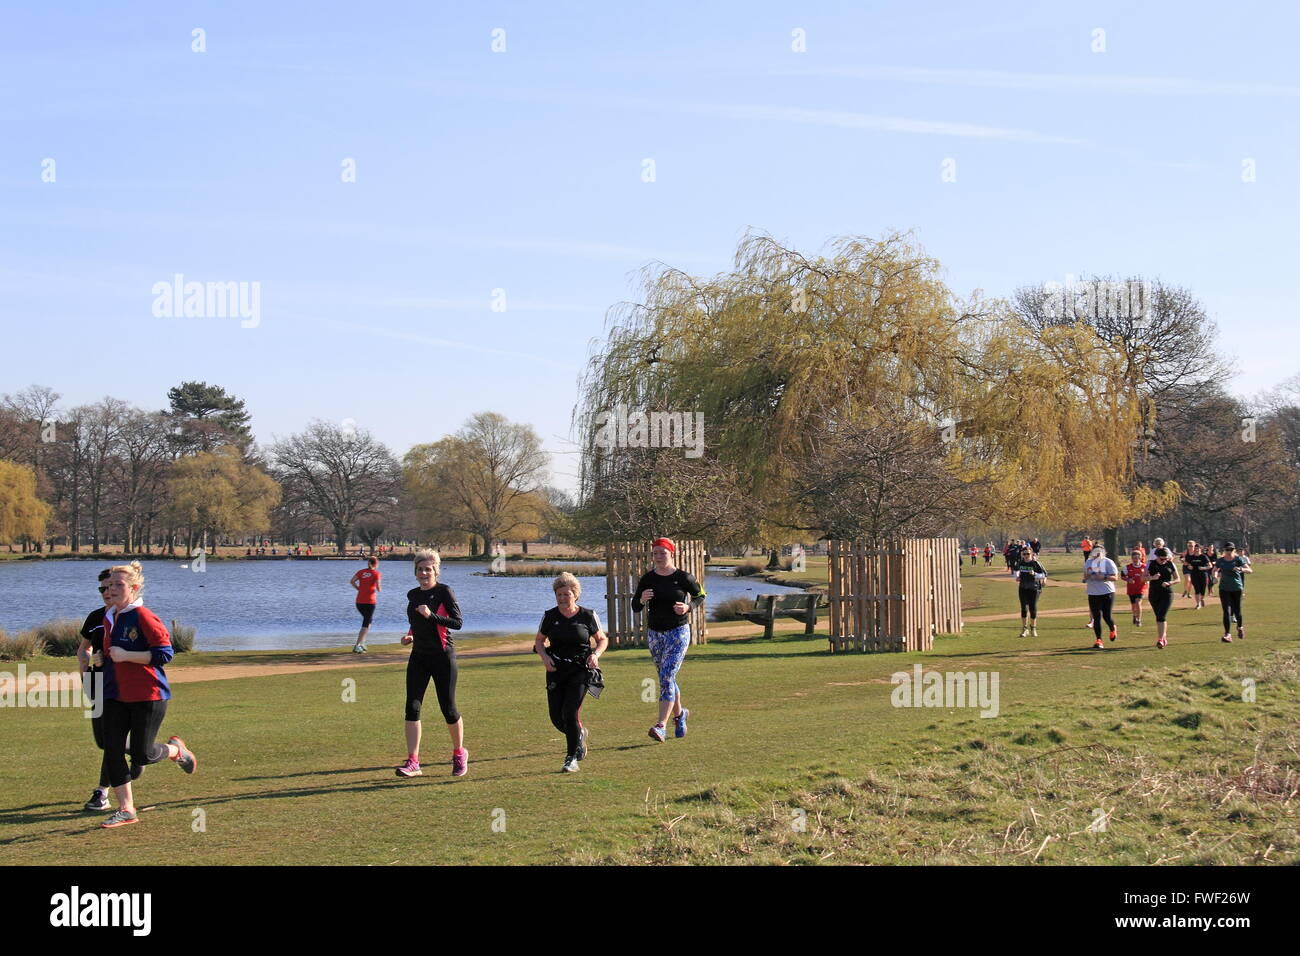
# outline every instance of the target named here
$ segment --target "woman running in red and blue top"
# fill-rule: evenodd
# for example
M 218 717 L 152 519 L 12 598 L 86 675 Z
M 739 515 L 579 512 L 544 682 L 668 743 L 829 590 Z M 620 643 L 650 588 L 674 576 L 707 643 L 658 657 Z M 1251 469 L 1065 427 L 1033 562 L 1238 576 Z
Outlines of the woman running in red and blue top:
M 368 560 L 366 569 L 360 570 L 353 575 L 350 584 L 356 591 L 356 607 L 363 619 L 353 650 L 354 654 L 366 652 L 365 639 L 371 624 L 377 603 L 377 595 L 381 589 L 381 574 L 378 568 L 378 559 L 372 555 Z
M 587 751 L 588 732 L 581 720 L 580 710 L 608 641 L 595 611 L 578 605 L 581 589 L 580 581 L 573 574 L 564 571 L 552 581 L 557 606 L 545 612 L 536 635 L 534 648 L 547 672 L 547 694 L 550 719 L 555 728 L 565 734 L 567 747 L 562 772 L 576 772 Z
M 143 605 L 140 593 L 145 581 L 139 561 L 112 567 L 104 597 L 112 604 L 106 610 L 104 624 L 106 650 L 104 664 L 103 771 L 118 797 L 119 809 L 99 826 L 106 829 L 138 823 L 126 755 L 129 735 L 131 759 L 137 768 L 171 758 L 187 773 L 194 773 L 198 762 L 179 737 L 173 735 L 165 746 L 155 743 L 171 695 L 164 667 L 174 656 L 170 636 L 159 618 Z
M 647 637 L 650 653 L 657 669 L 661 688 L 658 719 L 648 732 L 652 739 L 663 743 L 666 736 L 665 729 L 668 716 L 673 716 L 675 723 L 675 737 L 686 736 L 689 711 L 682 706 L 680 689 L 675 680 L 690 642 L 689 610 L 702 605 L 706 595 L 704 590 L 690 574 L 674 566 L 675 545 L 670 539 L 661 537 L 654 541 L 652 547 L 653 568 L 642 576 L 636 587 L 632 602 L 632 609 L 635 614 L 649 607 Z
M 91 611 L 80 629 L 81 641 L 77 653 L 85 694 L 91 703 L 91 729 L 96 746 L 103 752 L 103 633 L 105 612 L 111 607 L 111 601 L 107 596 L 107 582 L 112 572 L 105 568 L 98 576 L 98 590 L 104 605 Z M 101 767 L 99 784 L 83 807 L 86 811 L 101 812 L 110 809 L 108 797 L 110 785 L 101 757 Z M 130 771 L 131 779 L 136 779 L 144 768 L 133 766 Z
M 456 707 L 455 693 L 458 673 L 454 644 L 450 632 L 462 628 L 461 612 L 451 588 L 437 582 L 440 566 L 440 554 L 430 550 L 420 550 L 415 553 L 415 575 L 419 585 L 407 593 L 410 630 L 401 643 L 413 645 L 406 671 L 405 733 L 408 752 L 407 760 L 395 770 L 398 776 L 411 777 L 422 774 L 419 758 L 422 729 L 420 721 L 422 704 L 429 682 L 433 680 L 440 710 L 449 730 L 452 747 L 452 776 L 459 777 L 467 773 L 468 752 L 463 746 L 463 721 Z

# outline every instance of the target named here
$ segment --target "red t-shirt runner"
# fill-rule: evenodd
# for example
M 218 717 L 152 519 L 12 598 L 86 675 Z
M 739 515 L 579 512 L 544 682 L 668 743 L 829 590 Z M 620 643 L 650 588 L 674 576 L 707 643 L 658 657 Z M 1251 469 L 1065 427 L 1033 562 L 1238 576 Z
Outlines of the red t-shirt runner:
M 376 592 L 380 584 L 381 574 L 377 569 L 366 568 L 359 571 L 354 575 L 352 581 L 358 585 L 356 604 L 377 604 Z
M 1126 586 L 1127 596 L 1132 597 L 1144 595 L 1147 588 L 1147 582 L 1142 578 L 1146 571 L 1146 564 L 1130 564 L 1123 569 Z

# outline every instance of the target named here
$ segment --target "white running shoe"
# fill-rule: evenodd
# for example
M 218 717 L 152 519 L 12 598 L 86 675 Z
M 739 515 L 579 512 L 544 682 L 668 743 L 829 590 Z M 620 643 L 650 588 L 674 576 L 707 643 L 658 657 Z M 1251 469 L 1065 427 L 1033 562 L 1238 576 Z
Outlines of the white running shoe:
M 581 769 L 576 758 L 577 757 L 567 757 L 562 768 L 562 772 L 571 773 L 577 772 Z

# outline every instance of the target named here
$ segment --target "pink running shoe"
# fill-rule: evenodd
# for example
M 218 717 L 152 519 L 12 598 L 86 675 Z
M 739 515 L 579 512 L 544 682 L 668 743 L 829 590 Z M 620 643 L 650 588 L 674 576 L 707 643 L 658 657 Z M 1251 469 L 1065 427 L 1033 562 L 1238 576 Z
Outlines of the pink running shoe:
M 1168 642 L 1166 638 L 1162 637 L 1156 642 L 1156 646 L 1158 649 L 1162 649 L 1167 646 Z
M 452 759 L 452 777 L 459 777 L 467 775 L 468 751 L 462 747 L 460 750 L 453 752 Z
M 1233 639 L 1230 635 L 1225 633 L 1220 640 L 1225 643 L 1232 643 Z
M 413 757 L 408 757 L 406 761 L 395 770 L 397 776 L 406 777 L 412 777 L 422 775 L 422 771 L 419 761 Z

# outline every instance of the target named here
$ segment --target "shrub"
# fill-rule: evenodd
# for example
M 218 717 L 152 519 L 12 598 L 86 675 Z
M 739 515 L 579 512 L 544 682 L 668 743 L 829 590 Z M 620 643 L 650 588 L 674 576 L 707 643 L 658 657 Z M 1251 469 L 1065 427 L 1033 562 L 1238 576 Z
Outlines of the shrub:
M 566 571 L 578 577 L 604 576 L 605 572 L 603 567 L 592 565 L 583 565 L 555 563 L 534 564 L 507 566 L 500 572 L 477 572 L 475 573 L 499 576 L 554 577 Z
M 74 657 L 82 639 L 80 634 L 81 622 L 73 619 L 63 618 L 46 622 L 37 626 L 30 632 L 45 644 L 45 654 L 57 657 Z
M 178 623 L 174 623 L 171 632 L 171 640 L 174 653 L 181 653 L 193 651 L 196 634 L 196 627 Z
M 34 631 L 26 631 L 12 637 L 0 629 L 0 660 L 9 661 L 18 661 L 27 660 L 43 654 L 46 646 Z
M 728 621 L 743 620 L 739 612 L 753 610 L 754 599 L 737 596 L 720 602 L 712 607 L 712 619 L 716 621 Z
M 735 566 L 734 573 L 737 576 L 749 576 L 757 574 L 764 570 L 765 566 L 762 562 L 745 562 Z

